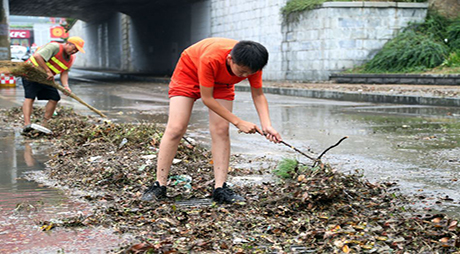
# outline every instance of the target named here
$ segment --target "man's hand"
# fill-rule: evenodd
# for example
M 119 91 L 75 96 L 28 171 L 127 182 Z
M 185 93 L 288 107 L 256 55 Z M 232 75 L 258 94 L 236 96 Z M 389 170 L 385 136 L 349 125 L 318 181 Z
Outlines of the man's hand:
M 45 79 L 49 80 L 54 81 L 54 77 L 53 73 L 49 70 L 45 73 L 47 73 L 47 78 Z
M 269 126 L 263 129 L 264 130 L 263 135 L 269 140 L 273 142 L 278 143 L 282 141 L 282 139 L 280 135 L 272 126 Z
M 67 93 L 64 92 L 67 96 L 70 95 L 71 91 L 70 87 L 68 85 L 63 87 L 69 92 Z
M 250 122 L 244 121 L 243 120 L 237 124 L 236 123 L 236 127 L 240 130 L 239 131 L 243 132 L 247 134 L 259 133 L 263 133 L 261 131 L 256 124 Z

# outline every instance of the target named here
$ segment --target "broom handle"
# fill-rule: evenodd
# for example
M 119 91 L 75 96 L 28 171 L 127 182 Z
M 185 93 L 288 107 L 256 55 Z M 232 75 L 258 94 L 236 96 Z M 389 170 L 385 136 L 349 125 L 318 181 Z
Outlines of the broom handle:
M 48 82 L 44 82 L 44 84 L 49 85 L 63 92 L 63 93 L 76 100 L 96 113 L 105 118 L 107 118 L 107 116 L 103 114 L 103 113 L 85 102 L 72 92 L 70 92 L 63 87 L 52 81 L 46 81 Z
M 76 100 L 96 113 L 105 118 L 108 117 L 95 108 L 85 102 L 76 95 L 74 93 L 70 92 L 55 82 L 51 80 L 47 80 L 47 75 L 42 68 L 36 68 L 32 67 L 29 63 L 13 63 L 9 61 L 0 61 L 0 67 L 2 73 L 10 73 L 17 76 L 20 76 L 29 80 L 51 86 L 61 91 L 70 97 Z M 36 79 L 29 79 L 27 73 L 22 68 L 27 66 L 34 69 L 39 75 Z

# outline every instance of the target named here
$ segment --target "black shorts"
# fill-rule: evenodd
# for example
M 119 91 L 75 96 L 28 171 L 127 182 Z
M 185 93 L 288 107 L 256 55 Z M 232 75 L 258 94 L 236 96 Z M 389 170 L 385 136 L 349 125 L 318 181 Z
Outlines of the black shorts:
M 22 78 L 22 82 L 24 87 L 25 94 L 25 98 L 30 99 L 46 100 L 50 100 L 59 101 L 61 98 L 56 88 L 43 84 L 27 80 L 28 79 Z

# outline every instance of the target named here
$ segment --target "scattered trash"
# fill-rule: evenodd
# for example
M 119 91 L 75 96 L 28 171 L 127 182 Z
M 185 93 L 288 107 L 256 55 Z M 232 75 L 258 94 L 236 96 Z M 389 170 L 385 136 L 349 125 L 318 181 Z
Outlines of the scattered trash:
M 101 161 L 102 157 L 103 156 L 93 156 L 95 157 L 90 157 L 89 160 L 91 162 L 97 162 Z
M 141 158 L 150 160 L 153 159 L 154 159 L 158 156 L 156 155 L 143 155 L 145 156 L 141 156 Z
M 35 130 L 42 132 L 46 134 L 52 134 L 52 131 L 49 129 L 43 126 L 36 124 L 32 123 L 30 127 Z
M 138 170 L 139 171 L 144 171 L 144 169 L 145 169 L 147 165 L 143 164 L 145 165 L 140 166 Z
M 129 141 L 125 138 L 123 138 L 123 139 L 119 145 L 118 149 L 120 149 Z
M 191 184 L 192 180 L 192 177 L 188 175 L 175 175 L 170 177 L 171 181 L 172 179 L 173 185 L 178 185 L 182 186 L 187 189 L 191 189 L 192 188 Z
M 238 244 L 247 243 L 250 242 L 242 238 L 234 238 L 233 240 L 233 244 Z

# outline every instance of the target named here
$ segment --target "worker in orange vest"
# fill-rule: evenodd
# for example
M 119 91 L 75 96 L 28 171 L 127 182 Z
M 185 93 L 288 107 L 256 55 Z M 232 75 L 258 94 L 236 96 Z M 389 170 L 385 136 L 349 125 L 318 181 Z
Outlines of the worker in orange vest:
M 60 74 L 61 85 L 70 93 L 71 89 L 69 88 L 68 77 L 69 68 L 71 67 L 75 59 L 75 53 L 80 52 L 85 53 L 84 48 L 84 40 L 79 37 L 71 37 L 64 43 L 51 42 L 40 48 L 26 61 L 42 69 L 47 73 L 47 80 L 54 80 L 55 75 Z M 47 127 L 48 121 L 52 116 L 57 106 L 58 102 L 61 98 L 56 88 L 48 85 L 30 81 L 23 77 L 23 83 L 25 94 L 25 99 L 23 105 L 24 124 L 23 133 L 29 132 L 32 130 L 31 123 L 31 116 L 35 99 L 42 100 L 49 100 L 45 107 L 45 111 L 42 123 L 43 127 Z

